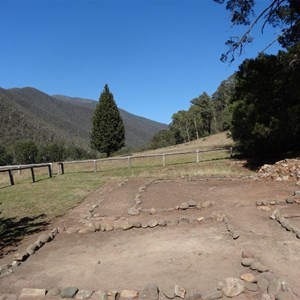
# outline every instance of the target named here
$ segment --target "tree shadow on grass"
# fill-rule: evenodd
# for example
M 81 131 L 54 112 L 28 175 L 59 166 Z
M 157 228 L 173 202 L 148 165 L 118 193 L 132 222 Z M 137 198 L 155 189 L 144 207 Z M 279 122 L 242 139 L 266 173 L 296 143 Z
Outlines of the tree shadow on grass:
M 15 251 L 15 249 L 26 236 L 42 231 L 50 224 L 48 222 L 43 220 L 46 216 L 45 214 L 35 216 L 29 217 L 24 217 L 20 219 L 14 218 L 0 218 L 0 258 L 1 258 L 8 253 Z

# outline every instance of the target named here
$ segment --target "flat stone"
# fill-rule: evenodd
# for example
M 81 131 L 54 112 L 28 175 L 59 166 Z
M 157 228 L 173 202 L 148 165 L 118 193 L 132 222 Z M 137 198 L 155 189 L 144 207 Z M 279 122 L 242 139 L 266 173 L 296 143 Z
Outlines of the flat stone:
M 165 287 L 162 289 L 159 290 L 166 296 L 166 298 L 170 299 L 174 299 L 175 297 L 174 287 Z
M 96 300 L 107 300 L 108 296 L 107 293 L 100 290 L 99 291 L 95 291 L 92 295 L 91 299 Z
M 189 291 L 187 295 L 187 300 L 203 300 L 201 293 L 198 291 Z
M 288 292 L 284 292 L 282 291 L 277 294 L 275 299 L 278 300 L 294 300 L 296 299 L 292 292 L 286 291 Z
M 33 244 L 31 245 L 28 247 L 27 246 L 26 252 L 30 255 L 34 254 L 37 249 L 38 249 L 37 245 Z
M 17 295 L 13 294 L 4 294 L 0 295 L 0 300 L 17 300 Z
M 46 243 L 50 241 L 51 240 L 51 236 L 50 238 L 49 234 L 43 234 L 39 236 L 38 239 L 39 240 L 44 243 Z
M 248 291 L 256 292 L 258 289 L 258 287 L 256 283 L 255 283 L 244 281 L 245 289 L 250 290 Z
M 239 238 L 240 235 L 238 231 L 234 230 L 231 234 L 233 239 L 235 240 Z
M 185 210 L 189 208 L 189 204 L 186 202 L 182 202 L 179 207 L 179 209 L 184 210 Z
M 133 223 L 128 221 L 126 222 L 122 225 L 122 229 L 125 230 L 127 230 L 133 228 Z
M 257 271 L 262 272 L 266 272 L 270 269 L 265 265 L 263 264 L 259 264 L 257 267 Z
M 182 287 L 178 285 L 175 285 L 174 290 L 175 295 L 183 299 L 184 299 L 186 292 L 186 290 Z
M 21 263 L 22 262 L 18 261 L 15 260 L 11 263 L 11 267 L 14 268 L 18 267 Z
M 228 297 L 233 297 L 237 296 L 242 293 L 245 289 L 244 283 L 241 279 L 237 278 L 226 278 L 223 285 L 222 290 L 223 294 Z
M 273 200 L 271 200 L 269 204 L 272 205 L 276 205 L 277 203 L 277 201 Z
M 44 289 L 25 288 L 24 288 L 21 291 L 19 298 L 20 300 L 23 299 L 34 298 L 38 299 L 43 298 L 46 294 L 46 290 Z
M 139 295 L 140 300 L 141 299 L 150 300 L 158 300 L 159 298 L 159 290 L 157 286 L 153 284 L 148 284 Z
M 77 294 L 76 295 L 75 299 L 86 299 L 91 297 L 94 291 L 90 290 L 79 290 Z
M 157 226 L 158 224 L 157 220 L 151 220 L 150 222 L 149 220 L 148 226 L 151 228 L 153 228 Z
M 38 240 L 34 242 L 34 245 L 36 245 L 36 250 L 35 251 L 40 248 L 45 244 L 39 240 Z
M 106 231 L 113 231 L 114 227 L 112 224 L 106 224 Z
M 202 208 L 207 208 L 212 206 L 213 205 L 212 201 L 208 200 L 204 201 L 202 204 Z
M 25 253 L 16 253 L 14 256 L 14 260 L 18 261 L 22 261 L 22 262 L 26 260 L 28 257 L 29 256 L 27 252 L 23 252 Z
M 119 300 L 120 296 L 119 292 L 115 290 L 111 290 L 107 292 L 107 300 Z
M 158 223 L 159 226 L 167 226 L 167 221 L 165 220 L 159 220 Z
M 268 292 L 268 294 L 275 296 L 276 296 L 281 289 L 281 282 L 279 282 L 279 280 L 275 278 L 273 278 L 273 279 L 269 281 Z
M 204 295 L 202 299 L 205 300 L 213 300 L 222 298 L 223 294 L 222 292 L 217 290 L 218 291 L 213 291 L 205 295 Z
M 251 269 L 253 270 L 257 270 L 258 267 L 259 269 L 260 264 L 261 266 L 260 262 L 254 261 L 253 259 L 253 262 L 250 266 Z
M 57 287 L 53 287 L 55 288 L 51 288 L 49 291 L 48 289 L 47 296 L 57 296 L 61 293 L 61 289 Z
M 133 222 L 133 227 L 137 228 L 141 228 L 142 224 L 140 223 L 142 222 L 137 221 Z
M 133 299 L 138 298 L 139 292 L 135 290 L 123 290 L 122 292 L 121 290 L 120 296 L 121 300 L 122 298 L 127 299 Z
M 227 224 L 226 227 L 229 232 L 233 232 L 235 229 L 235 227 L 231 224 Z
M 240 275 L 240 278 L 246 282 L 252 283 L 257 282 L 257 279 L 254 274 L 250 273 L 244 273 Z
M 190 208 L 191 207 L 196 207 L 197 205 L 196 201 L 195 201 L 191 199 L 187 201 L 187 202 Z
M 260 200 L 257 200 L 256 202 L 256 206 L 262 206 L 263 204 L 264 203 Z
M 262 277 L 259 277 L 257 281 L 257 285 L 260 291 L 265 291 L 267 290 L 269 285 L 269 281 L 265 278 L 261 276 Z
M 293 195 L 294 196 L 300 196 L 300 190 L 298 190 L 294 192 Z
M 78 232 L 80 230 L 77 228 L 68 228 L 66 231 L 67 234 L 73 234 Z
M 287 204 L 293 204 L 294 203 L 294 199 L 292 198 L 287 198 L 286 201 Z
M 134 216 L 139 215 L 140 214 L 140 210 L 139 209 L 135 207 L 132 207 L 128 209 L 128 214 Z
M 63 298 L 74 298 L 74 297 L 78 291 L 79 290 L 75 287 L 66 287 L 61 290 L 60 297 Z
M 246 267 L 247 267 L 251 266 L 254 262 L 254 258 L 244 258 L 241 260 L 241 264 Z
M 153 215 L 157 214 L 157 210 L 155 208 L 151 208 L 149 212 L 150 215 Z

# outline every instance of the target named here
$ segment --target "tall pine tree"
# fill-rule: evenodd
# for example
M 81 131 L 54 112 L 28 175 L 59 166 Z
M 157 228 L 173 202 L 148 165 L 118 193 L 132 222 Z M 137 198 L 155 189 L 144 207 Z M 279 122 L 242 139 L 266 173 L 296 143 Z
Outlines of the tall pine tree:
M 125 144 L 125 130 L 123 122 L 116 104 L 114 100 L 113 94 L 109 90 L 108 85 L 106 84 L 103 91 L 100 96 L 99 103 L 98 103 L 92 119 L 91 147 L 97 151 L 106 153 L 108 157 L 114 152 L 122 148 Z

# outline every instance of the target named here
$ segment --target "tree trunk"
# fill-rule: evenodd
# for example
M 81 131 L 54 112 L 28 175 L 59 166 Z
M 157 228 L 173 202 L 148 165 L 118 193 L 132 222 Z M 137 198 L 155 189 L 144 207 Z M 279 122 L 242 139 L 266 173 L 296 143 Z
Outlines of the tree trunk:
M 196 133 L 196 137 L 198 141 L 199 139 L 199 135 L 197 127 L 196 119 L 194 116 L 193 120 L 194 118 L 194 124 Z

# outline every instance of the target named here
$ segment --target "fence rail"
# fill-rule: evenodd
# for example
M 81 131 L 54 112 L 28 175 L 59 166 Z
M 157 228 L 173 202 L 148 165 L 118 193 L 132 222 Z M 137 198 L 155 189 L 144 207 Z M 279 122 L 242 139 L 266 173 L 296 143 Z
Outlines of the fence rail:
M 52 176 L 52 163 L 44 163 L 40 164 L 34 164 L 22 165 L 18 165 L 4 166 L 0 167 L 0 172 L 8 172 L 9 179 L 10 181 L 10 185 L 14 185 L 14 182 L 13 171 L 18 171 L 20 172 L 21 170 L 30 169 L 31 171 L 32 182 L 35 182 L 35 176 L 34 169 L 37 168 L 47 167 L 48 168 L 48 172 L 50 179 Z
M 219 148 L 214 148 L 202 150 L 197 150 L 182 152 L 176 152 L 162 153 L 142 155 L 134 155 L 119 157 L 115 157 L 99 159 L 94 159 L 75 161 L 66 161 L 57 163 L 58 167 L 58 174 L 65 174 L 65 165 L 74 164 L 92 163 L 95 174 L 98 170 L 98 163 L 108 161 L 122 161 L 127 160 L 128 168 L 132 168 L 132 161 L 136 159 L 151 158 L 160 157 L 162 166 L 166 166 L 167 162 L 166 158 L 169 156 L 195 154 L 195 162 L 200 162 L 200 155 L 204 153 L 223 151 L 229 151 L 229 156 L 231 159 L 233 152 L 233 147 L 217 147 Z M 42 163 L 40 164 L 18 165 L 4 166 L 0 166 L 0 172 L 8 172 L 10 183 L 12 185 L 14 185 L 13 171 L 19 171 L 27 169 L 30 169 L 31 171 L 32 182 L 35 182 L 35 176 L 34 169 L 44 167 L 48 168 L 48 173 L 50 178 L 52 177 L 53 169 L 53 163 Z

